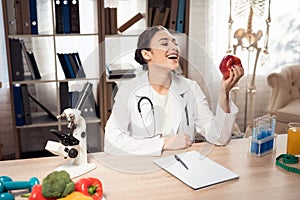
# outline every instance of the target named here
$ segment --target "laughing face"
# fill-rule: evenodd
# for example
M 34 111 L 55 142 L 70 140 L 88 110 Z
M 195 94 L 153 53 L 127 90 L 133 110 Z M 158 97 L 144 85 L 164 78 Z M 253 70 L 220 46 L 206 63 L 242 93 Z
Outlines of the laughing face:
M 147 52 L 146 58 L 148 61 L 148 65 L 155 67 L 159 67 L 161 69 L 169 71 L 174 70 L 176 70 L 179 66 L 179 58 L 180 50 L 177 44 L 176 40 L 169 32 L 164 30 L 161 30 L 156 33 L 155 34 L 152 39 L 150 44 L 151 50 Z

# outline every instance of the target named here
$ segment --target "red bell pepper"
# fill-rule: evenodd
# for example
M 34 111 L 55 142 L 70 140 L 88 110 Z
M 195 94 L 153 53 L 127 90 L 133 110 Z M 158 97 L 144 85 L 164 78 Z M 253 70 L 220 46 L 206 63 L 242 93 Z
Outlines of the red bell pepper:
M 83 178 L 79 180 L 75 183 L 75 190 L 80 192 L 88 196 L 90 196 L 94 199 L 92 200 L 101 200 L 103 195 L 103 193 L 102 184 L 100 180 L 96 178 L 88 177 L 90 178 Z
M 47 198 L 42 195 L 42 186 L 41 184 L 37 184 L 33 186 L 31 193 L 20 195 L 23 197 L 28 197 L 26 198 L 30 197 L 29 198 L 28 200 L 56 200 L 56 198 Z

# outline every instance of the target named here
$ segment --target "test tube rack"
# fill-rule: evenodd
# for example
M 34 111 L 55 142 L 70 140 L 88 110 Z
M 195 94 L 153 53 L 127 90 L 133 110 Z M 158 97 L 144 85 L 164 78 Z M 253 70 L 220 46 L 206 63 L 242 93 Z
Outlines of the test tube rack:
M 264 115 L 264 116 L 256 118 L 254 121 L 254 126 L 252 129 L 252 134 L 250 148 L 250 153 L 255 156 L 261 157 L 274 151 L 275 150 L 276 142 L 276 136 L 278 136 L 274 133 L 275 129 L 276 120 L 275 118 L 270 116 L 271 115 Z

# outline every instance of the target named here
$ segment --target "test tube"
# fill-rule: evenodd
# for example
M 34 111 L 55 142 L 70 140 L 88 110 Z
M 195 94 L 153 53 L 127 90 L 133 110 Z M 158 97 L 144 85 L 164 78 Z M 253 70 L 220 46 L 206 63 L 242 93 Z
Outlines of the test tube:
M 262 131 L 262 119 L 263 118 L 259 117 L 255 120 L 257 120 L 257 127 L 256 125 L 257 129 L 257 140 L 261 140 L 262 138 L 261 129 Z
M 261 143 L 261 147 L 260 151 L 261 149 L 260 153 L 265 153 L 267 150 L 267 141 L 264 140 L 267 138 L 267 117 L 268 116 L 264 115 L 260 118 L 260 122 L 261 138 L 262 142 Z
M 256 136 L 256 127 L 253 127 L 252 130 L 252 137 L 251 148 L 251 152 L 257 154 L 258 152 L 256 151 L 258 151 L 257 147 L 257 143 L 255 142 Z
M 276 118 L 273 116 L 272 115 L 271 122 L 271 136 L 274 136 L 276 123 Z M 274 137 L 270 142 L 270 149 L 273 149 L 274 143 Z
M 266 117 L 265 114 L 262 118 L 262 139 L 263 139 L 267 136 L 266 127 Z
M 257 124 L 257 119 L 254 119 L 253 122 L 252 134 L 251 149 L 251 153 L 259 154 L 258 153 L 258 144 L 256 140 L 257 140 L 257 126 L 256 128 Z
M 267 136 L 268 138 L 271 137 L 271 117 L 268 113 L 267 118 Z M 268 143 L 267 141 L 267 151 L 271 150 L 271 145 L 272 139 L 269 139 Z
M 272 116 L 271 123 L 271 135 L 274 135 L 275 132 L 276 120 L 275 116 Z

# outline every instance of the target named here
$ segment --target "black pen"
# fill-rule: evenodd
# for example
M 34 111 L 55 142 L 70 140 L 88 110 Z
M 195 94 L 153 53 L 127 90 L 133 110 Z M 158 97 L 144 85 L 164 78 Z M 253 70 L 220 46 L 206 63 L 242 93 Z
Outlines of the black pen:
M 188 171 L 189 169 L 185 163 L 175 154 L 174 156 L 176 160 L 180 162 Z

